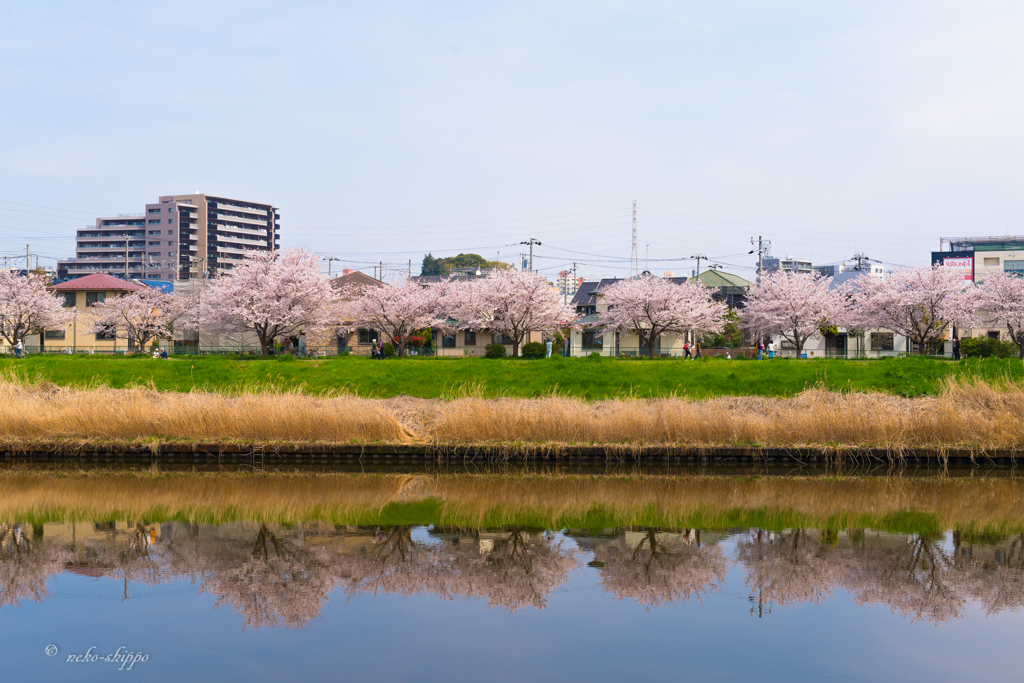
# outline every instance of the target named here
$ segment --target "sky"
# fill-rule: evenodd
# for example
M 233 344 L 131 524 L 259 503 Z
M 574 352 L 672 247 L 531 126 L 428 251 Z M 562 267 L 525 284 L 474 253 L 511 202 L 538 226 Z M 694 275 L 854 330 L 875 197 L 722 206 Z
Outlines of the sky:
M 469 252 L 513 262 L 534 237 L 534 268 L 552 277 L 575 262 L 580 277 L 625 276 L 630 272 L 632 202 L 637 201 L 639 267 L 657 273 L 690 274 L 697 253 L 748 279 L 754 272 L 751 237 L 769 239 L 771 253 L 835 265 L 861 251 L 891 267 L 927 264 L 941 237 L 1024 234 L 1024 3 L 995 1 L 777 2 L 419 2 L 357 3 L 304 1 L 30 2 L 0 0 L 0 257 L 23 257 L 27 243 L 47 267 L 74 254 L 74 231 L 103 216 L 142 211 L 160 195 L 199 192 L 271 203 L 280 208 L 282 245 L 311 248 L 341 266 L 367 270 L 380 261 L 388 278 L 417 268 L 427 251 L 439 257 Z

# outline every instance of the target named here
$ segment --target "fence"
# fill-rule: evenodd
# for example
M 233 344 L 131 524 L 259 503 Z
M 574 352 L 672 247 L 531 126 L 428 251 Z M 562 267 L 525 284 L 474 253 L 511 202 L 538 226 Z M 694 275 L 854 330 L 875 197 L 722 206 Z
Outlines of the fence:
M 205 346 L 199 347 L 177 344 L 160 347 L 171 356 L 231 356 L 260 357 L 260 348 L 251 346 Z M 61 347 L 46 345 L 41 350 L 39 346 L 25 346 L 25 352 L 29 355 L 96 355 L 123 356 L 141 353 L 135 348 L 95 346 Z M 321 358 L 348 355 L 369 356 L 369 347 L 340 347 L 335 345 L 301 347 L 293 350 L 272 349 L 270 356 L 284 354 L 310 358 Z M 553 348 L 552 355 L 567 355 L 571 357 L 586 357 L 594 353 L 611 358 L 645 358 L 649 355 L 647 347 L 630 347 L 620 346 L 614 349 L 604 348 Z M 419 347 L 407 349 L 408 356 L 415 357 L 463 358 L 470 357 L 484 357 L 484 346 L 468 347 Z M 823 352 L 817 349 L 803 354 L 802 358 L 872 359 L 909 355 L 904 352 L 884 351 L 853 351 L 849 353 Z M 701 355 L 708 358 L 747 359 L 757 359 L 757 349 L 752 347 L 729 348 L 715 347 L 702 349 Z M 678 348 L 663 351 L 655 347 L 655 358 L 685 358 L 685 352 Z M 795 350 L 784 349 L 776 352 L 776 358 L 795 358 Z M 12 349 L 6 345 L 0 345 L 0 355 L 13 355 Z M 950 357 L 947 353 L 928 357 Z M 696 354 L 695 350 L 691 349 L 691 358 Z M 510 356 L 512 347 L 506 347 Z M 767 352 L 762 356 L 767 359 Z

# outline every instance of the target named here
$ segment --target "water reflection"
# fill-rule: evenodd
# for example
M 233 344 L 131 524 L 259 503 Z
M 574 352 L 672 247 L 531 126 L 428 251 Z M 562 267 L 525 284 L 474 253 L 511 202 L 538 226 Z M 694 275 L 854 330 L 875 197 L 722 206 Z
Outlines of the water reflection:
M 975 537 L 955 531 L 940 536 L 891 534 L 872 530 L 760 529 L 721 530 L 626 528 L 558 533 L 523 527 L 480 530 L 402 525 L 384 527 L 338 526 L 312 522 L 287 528 L 271 524 L 241 522 L 216 525 L 129 522 L 0 525 L 0 608 L 47 599 L 47 579 L 62 572 L 115 579 L 123 583 L 123 599 L 130 599 L 132 583 L 157 584 L 180 578 L 191 579 L 199 591 L 216 597 L 216 606 L 234 610 L 246 627 L 303 627 L 318 616 L 332 595 L 431 595 L 446 600 L 470 597 L 511 613 L 523 608 L 545 609 L 551 593 L 585 565 L 596 570 L 601 588 L 613 597 L 653 607 L 696 599 L 723 586 L 732 561 L 741 568 L 752 615 L 766 618 L 775 607 L 821 602 L 843 589 L 859 604 L 881 604 L 907 619 L 938 624 L 963 616 L 969 603 L 978 602 L 989 615 L 1024 606 L 1024 536 Z

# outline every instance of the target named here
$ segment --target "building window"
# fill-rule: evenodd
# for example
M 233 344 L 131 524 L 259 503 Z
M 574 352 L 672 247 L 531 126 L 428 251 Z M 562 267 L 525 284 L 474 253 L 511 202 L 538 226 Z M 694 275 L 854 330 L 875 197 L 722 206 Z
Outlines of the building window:
M 89 307 L 101 302 L 105 301 L 106 296 L 105 292 L 86 292 L 86 306 Z
M 173 223 L 173 219 L 169 219 L 171 218 L 167 219 L 167 223 L 169 224 Z
M 96 340 L 116 340 L 116 330 L 108 330 L 106 331 L 98 332 L 94 335 Z
M 1004 271 L 1018 275 L 1024 275 L 1024 260 L 1005 260 L 1003 264 Z
M 476 341 L 476 332 L 473 330 L 466 330 L 464 333 L 464 346 L 475 346 L 477 342 Z
M 149 235 L 161 235 L 161 231 L 159 230 L 150 230 L 149 233 Z
M 169 235 L 173 235 L 174 233 L 174 231 L 172 230 L 168 230 L 167 234 Z
M 584 350 L 599 351 L 603 349 L 603 339 L 604 335 L 603 331 L 592 329 L 585 329 L 582 333 L 582 347 Z
M 986 267 L 998 267 L 1000 263 L 999 257 L 983 257 L 983 265 Z
M 61 330 L 45 330 L 44 335 L 44 339 L 52 339 L 61 340 L 65 339 L 65 331 Z
M 161 213 L 161 209 L 159 208 L 150 208 L 148 211 L 149 214 L 157 214 Z
M 456 345 L 456 340 L 455 335 L 444 334 L 442 337 L 442 348 L 454 348 Z
M 502 333 L 492 332 L 492 337 L 493 343 L 509 346 L 513 345 L 513 342 L 512 338 Z
M 160 246 L 161 242 L 159 241 L 151 241 L 147 244 L 149 244 L 149 246 Z
M 872 332 L 870 339 L 870 349 L 877 351 L 890 351 L 894 350 L 894 334 L 885 332 Z
M 1000 337 L 1000 332 L 998 331 L 988 331 L 987 334 L 988 338 L 998 340 Z
M 361 344 L 372 344 L 374 340 L 379 338 L 376 331 L 371 329 L 359 328 L 358 331 L 358 342 Z
M 151 257 L 156 258 L 160 258 L 161 256 L 161 252 L 153 252 L 148 255 Z
M 63 292 L 62 295 L 63 301 L 62 303 L 63 307 L 76 307 L 76 292 Z

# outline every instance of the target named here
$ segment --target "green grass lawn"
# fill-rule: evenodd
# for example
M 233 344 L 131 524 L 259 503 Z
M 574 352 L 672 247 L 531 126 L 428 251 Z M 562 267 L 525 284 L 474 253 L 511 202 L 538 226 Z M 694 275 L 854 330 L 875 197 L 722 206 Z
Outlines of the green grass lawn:
M 219 357 L 182 357 L 160 360 L 149 357 L 35 356 L 26 359 L 0 358 L 0 372 L 18 371 L 30 378 L 44 379 L 56 384 L 81 387 L 100 384 L 116 387 L 151 384 L 169 391 L 232 390 L 248 387 L 301 388 L 306 392 L 345 391 L 368 397 L 414 396 L 428 398 L 451 396 L 470 391 L 486 396 L 537 397 L 557 392 L 593 400 L 631 394 L 642 397 L 677 395 L 697 398 L 727 395 L 791 396 L 816 385 L 836 390 L 881 391 L 910 396 L 935 393 L 946 375 L 956 374 L 994 379 L 1024 380 L 1024 364 L 1017 360 L 971 359 L 959 362 L 917 358 L 873 360 L 795 360 L 749 361 L 710 359 L 700 361 L 600 359 L 495 360 L 478 358 L 450 359 L 412 358 L 377 361 L 359 357 L 284 362 L 276 360 L 241 360 Z

